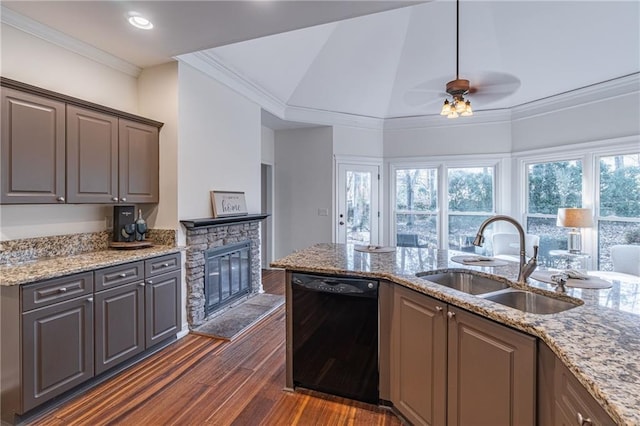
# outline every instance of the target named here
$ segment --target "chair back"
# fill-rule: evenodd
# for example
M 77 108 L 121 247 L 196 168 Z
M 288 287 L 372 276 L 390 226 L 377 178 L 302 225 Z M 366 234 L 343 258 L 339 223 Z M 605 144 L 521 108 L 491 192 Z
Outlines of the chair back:
M 397 234 L 396 245 L 399 247 L 418 247 L 418 235 L 416 234 L 407 234 L 399 233 Z
M 640 276 L 640 245 L 613 245 L 610 250 L 612 263 L 613 263 L 613 271 Z
M 493 256 L 502 255 L 510 255 L 519 256 L 519 234 L 513 233 L 503 233 L 499 232 L 492 235 Z M 525 234 L 525 254 L 530 257 L 533 256 L 533 245 L 539 245 L 540 239 L 539 235 L 529 234 Z

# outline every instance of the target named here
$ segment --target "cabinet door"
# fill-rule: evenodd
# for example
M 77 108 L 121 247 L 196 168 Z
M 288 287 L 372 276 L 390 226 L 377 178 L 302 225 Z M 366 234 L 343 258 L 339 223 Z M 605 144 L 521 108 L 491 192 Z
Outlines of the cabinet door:
M 516 426 L 535 425 L 536 421 L 535 399 L 536 385 L 536 340 L 532 337 L 459 309 L 449 307 L 448 346 L 449 353 L 448 366 L 448 425 L 512 425 Z
M 99 374 L 143 351 L 145 347 L 144 330 L 144 283 L 140 281 L 103 291 L 95 294 L 95 373 Z
M 63 203 L 65 199 L 65 109 L 64 103 L 2 87 L 1 120 L 1 200 L 2 204 L 55 203 Z
M 94 375 L 93 328 L 93 305 L 91 297 L 82 297 L 27 312 L 22 314 L 23 388 L 23 412 L 28 410 L 80 384 Z
M 602 407 L 595 400 L 562 362 L 556 357 L 555 376 L 555 420 L 554 424 L 558 426 L 589 425 L 597 426 L 602 425 L 615 425 L 615 423 Z
M 180 330 L 181 322 L 180 302 L 181 296 L 181 271 L 176 271 L 151 278 L 146 280 L 145 291 L 145 323 L 146 347 L 148 348 L 174 335 Z
M 158 128 L 151 126 L 119 118 L 119 193 L 120 201 L 130 203 L 157 203 L 159 199 L 159 137 Z
M 71 203 L 113 203 L 118 201 L 118 121 L 117 117 L 70 105 L 67 108 L 67 201 Z
M 444 425 L 446 420 L 446 365 L 447 348 L 446 344 L 447 334 L 445 314 L 447 304 L 397 285 L 394 289 L 394 306 L 393 311 L 391 365 L 391 393 L 393 405 L 414 425 Z

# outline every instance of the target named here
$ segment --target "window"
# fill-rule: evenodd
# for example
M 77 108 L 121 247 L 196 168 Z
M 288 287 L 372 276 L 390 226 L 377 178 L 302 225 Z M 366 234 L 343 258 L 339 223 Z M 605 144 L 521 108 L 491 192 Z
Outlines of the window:
M 482 222 L 494 213 L 494 167 L 466 167 L 464 168 L 448 168 L 448 235 L 448 248 L 466 251 L 475 251 L 475 247 L 471 244 Z
M 565 207 L 582 207 L 582 200 L 583 192 L 582 187 L 583 175 L 582 160 L 562 160 L 548 162 L 530 163 L 526 165 L 526 203 L 525 226 L 527 233 L 540 236 L 539 251 L 539 263 L 554 267 L 560 259 L 549 256 L 549 251 L 558 249 L 567 250 L 567 230 L 556 226 L 556 220 L 558 208 Z
M 495 191 L 496 161 L 492 160 L 485 165 L 480 164 L 467 165 L 468 161 L 462 166 L 460 161 L 455 164 L 438 163 L 434 165 L 405 167 L 400 165 L 392 169 L 394 192 L 392 223 L 395 233 L 395 241 L 398 246 L 416 246 L 436 248 L 448 248 L 467 251 L 483 251 L 474 247 L 472 243 L 480 224 L 495 212 Z
M 598 234 L 598 270 L 613 270 L 610 258 L 610 246 L 617 244 L 640 244 L 640 153 L 609 156 L 599 156 L 598 161 L 598 209 L 596 218 Z
M 398 169 L 395 173 L 395 211 L 396 241 L 397 245 L 412 246 L 417 245 L 434 248 L 438 246 L 437 236 L 438 222 L 438 181 L 436 168 L 416 168 L 412 169 Z

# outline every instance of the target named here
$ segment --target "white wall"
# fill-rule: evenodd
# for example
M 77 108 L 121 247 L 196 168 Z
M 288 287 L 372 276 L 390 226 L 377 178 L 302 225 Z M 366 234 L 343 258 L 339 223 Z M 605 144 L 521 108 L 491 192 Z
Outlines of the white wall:
M 93 61 L 11 27 L 3 24 L 1 28 L 1 75 L 19 81 L 121 110 L 137 114 L 138 108 L 137 82 L 135 78 Z M 111 206 L 93 205 L 1 205 L 0 210 L 0 240 L 5 240 L 76 233 L 101 231 L 106 229 L 105 217 L 113 215 Z
M 331 216 L 318 216 L 318 208 L 332 210 L 333 131 L 329 126 L 320 128 L 279 130 L 275 132 L 275 197 L 277 214 L 275 216 L 275 259 L 279 258 L 297 250 L 319 242 L 330 242 L 332 234 Z
M 333 126 L 333 153 L 337 156 L 360 156 L 373 157 L 381 159 L 383 155 L 384 149 L 383 139 L 384 135 L 382 130 L 374 129 L 369 129 L 341 126 Z
M 429 124 L 429 127 L 420 127 L 404 129 L 385 129 L 384 134 L 384 155 L 385 159 L 397 157 L 409 157 L 437 155 L 452 155 L 498 153 L 511 152 L 511 126 L 508 120 L 504 121 L 476 124 L 478 120 L 473 117 L 462 117 L 455 120 L 449 120 L 443 117 L 436 117 L 443 120 L 442 124 Z
M 180 220 L 212 217 L 210 190 L 245 191 L 248 213 L 259 213 L 261 208 L 260 175 L 261 153 L 261 110 L 259 106 L 183 62 L 179 62 L 179 81 L 178 108 L 179 125 L 178 132 L 179 145 L 178 154 L 178 216 Z
M 178 216 L 178 184 L 179 180 L 178 167 L 178 62 L 171 62 L 160 66 L 144 69 L 138 79 L 139 111 L 140 115 L 153 118 L 164 123 L 159 135 L 159 197 L 160 201 L 157 206 L 148 206 L 144 214 L 151 226 L 161 229 L 179 229 Z
M 137 78 L 126 74 L 65 49 L 59 46 L 23 32 L 5 24 L 1 24 L 1 75 L 5 77 L 117 109 L 136 114 L 138 113 Z
M 605 140 L 640 134 L 640 93 L 636 91 L 625 95 L 593 102 L 585 103 L 548 113 L 540 114 L 525 118 L 515 119 L 512 124 L 513 136 L 513 152 L 593 141 Z
M 261 161 L 263 164 L 274 165 L 275 161 L 275 133 L 272 129 L 262 126 L 261 129 Z

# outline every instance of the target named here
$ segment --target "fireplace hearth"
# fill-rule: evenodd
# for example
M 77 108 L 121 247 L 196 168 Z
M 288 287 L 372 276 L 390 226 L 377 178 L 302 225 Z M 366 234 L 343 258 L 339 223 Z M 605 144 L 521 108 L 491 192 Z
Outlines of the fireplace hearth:
M 261 282 L 260 229 L 260 221 L 269 216 L 265 214 L 255 214 L 246 216 L 214 219 L 197 219 L 180 221 L 186 229 L 186 256 L 185 271 L 187 290 L 186 300 L 187 320 L 190 328 L 194 328 L 243 300 L 263 292 Z

